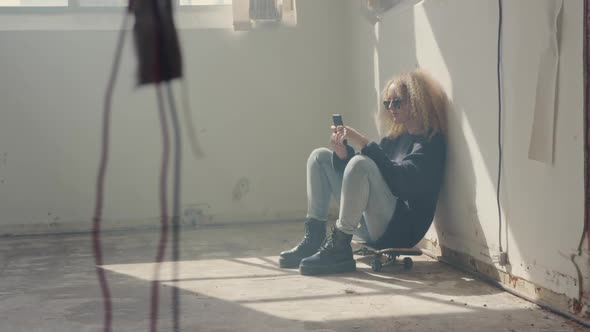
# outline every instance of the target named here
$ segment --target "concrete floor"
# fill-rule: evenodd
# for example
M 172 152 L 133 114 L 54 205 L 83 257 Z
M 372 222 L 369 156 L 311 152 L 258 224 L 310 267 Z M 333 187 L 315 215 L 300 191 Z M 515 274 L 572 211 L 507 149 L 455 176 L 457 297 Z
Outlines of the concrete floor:
M 295 244 L 301 235 L 302 224 L 231 226 L 183 231 L 182 240 L 182 259 L 178 286 L 181 291 L 181 317 L 182 331 L 228 332 L 233 331 L 395 331 L 399 332 L 410 331 L 588 331 L 582 327 L 426 257 L 417 258 L 413 270 L 405 272 L 401 266 L 386 267 L 381 273 L 375 273 L 359 258 L 357 273 L 321 277 L 302 277 L 294 270 L 279 269 L 277 265 L 277 253 Z M 102 304 L 93 262 L 89 235 L 0 238 L 0 332 L 37 331 L 102 331 Z M 104 234 L 105 266 L 113 297 L 114 331 L 148 331 L 149 322 L 150 284 L 154 274 L 154 260 L 158 233 L 152 230 Z M 159 331 L 171 331 L 171 286 L 170 263 L 164 263 L 160 274 L 161 288 Z

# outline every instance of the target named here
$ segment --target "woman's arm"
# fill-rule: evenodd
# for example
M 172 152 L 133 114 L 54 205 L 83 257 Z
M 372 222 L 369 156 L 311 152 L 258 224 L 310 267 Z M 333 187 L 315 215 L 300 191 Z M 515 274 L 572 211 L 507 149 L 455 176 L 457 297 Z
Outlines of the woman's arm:
M 445 152 L 444 151 L 444 142 L 439 136 L 430 142 L 415 142 L 411 152 L 399 163 L 391 160 L 387 157 L 381 146 L 374 142 L 370 143 L 360 152 L 375 161 L 388 186 L 394 195 L 404 200 L 417 197 L 435 187 L 435 183 L 438 173 L 443 165 Z

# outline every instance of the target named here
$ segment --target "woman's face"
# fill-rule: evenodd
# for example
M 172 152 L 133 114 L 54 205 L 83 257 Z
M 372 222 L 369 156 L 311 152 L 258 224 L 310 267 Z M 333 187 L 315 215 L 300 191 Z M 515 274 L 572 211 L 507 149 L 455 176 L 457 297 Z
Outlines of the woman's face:
M 411 119 L 410 108 L 410 104 L 406 94 L 404 95 L 400 86 L 394 83 L 390 85 L 385 95 L 384 102 L 385 106 L 393 117 L 395 122 L 399 124 L 404 124 L 408 123 Z

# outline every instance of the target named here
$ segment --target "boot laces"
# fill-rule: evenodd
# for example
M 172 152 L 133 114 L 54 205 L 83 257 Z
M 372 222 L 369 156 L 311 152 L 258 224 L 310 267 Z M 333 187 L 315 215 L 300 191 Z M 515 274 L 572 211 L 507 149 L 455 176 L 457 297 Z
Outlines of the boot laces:
M 320 247 L 320 251 L 329 251 L 334 249 L 335 245 L 335 235 L 334 237 L 335 231 L 335 227 L 333 227 L 332 230 L 331 234 L 326 237 L 322 243 Z
M 304 245 L 310 243 L 312 238 L 312 234 L 311 229 L 310 227 L 306 225 L 304 231 L 304 236 L 302 240 L 300 241 L 299 245 Z

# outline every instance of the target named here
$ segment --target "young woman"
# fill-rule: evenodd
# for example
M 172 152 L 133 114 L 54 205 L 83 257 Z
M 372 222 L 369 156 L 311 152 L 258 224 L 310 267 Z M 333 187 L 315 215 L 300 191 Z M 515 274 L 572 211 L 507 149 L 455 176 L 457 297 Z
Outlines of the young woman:
M 383 102 L 377 113 L 376 122 L 382 138 L 379 143 L 371 141 L 353 128 L 346 126 L 332 127 L 331 149 L 319 148 L 312 152 L 307 163 L 307 184 L 308 210 L 304 238 L 296 247 L 279 255 L 280 266 L 286 268 L 298 268 L 303 275 L 314 275 L 356 271 L 356 263 L 352 255 L 351 241 L 354 234 L 378 248 L 392 247 L 408 248 L 417 244 L 424 236 L 432 222 L 443 177 L 446 154 L 445 122 L 448 100 L 441 86 L 424 71 L 418 70 L 394 78 L 386 84 L 382 93 Z M 331 197 L 337 199 L 340 205 L 339 216 L 331 235 L 326 240 L 326 225 Z

